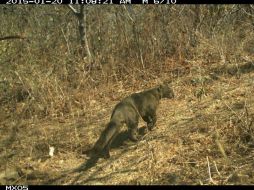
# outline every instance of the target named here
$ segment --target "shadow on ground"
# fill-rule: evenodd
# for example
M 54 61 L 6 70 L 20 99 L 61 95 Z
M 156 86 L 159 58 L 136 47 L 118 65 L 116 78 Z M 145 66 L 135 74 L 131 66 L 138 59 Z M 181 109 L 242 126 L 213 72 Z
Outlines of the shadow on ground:
M 122 157 L 121 156 L 129 151 L 128 146 L 128 145 L 132 145 L 136 143 L 130 141 L 128 138 L 128 132 L 126 131 L 122 131 L 116 138 L 112 143 L 111 148 L 111 150 L 114 149 L 122 148 L 123 149 L 120 154 L 112 158 L 107 159 L 105 164 L 93 172 L 86 180 L 82 181 L 82 183 L 86 183 L 92 180 L 95 180 L 94 176 L 104 167 L 114 161 L 118 158 Z M 76 184 L 80 177 L 84 175 L 84 172 L 88 171 L 89 169 L 95 167 L 98 161 L 99 161 L 100 157 L 96 156 L 91 156 L 91 157 L 79 166 L 78 167 L 68 171 L 63 172 L 61 175 L 55 178 L 47 180 L 42 184 L 60 184 L 63 179 L 71 174 L 78 173 L 79 173 L 79 175 L 75 177 L 71 184 Z M 140 136 L 144 136 L 146 133 L 147 129 L 144 125 L 143 127 L 139 128 L 138 132 Z M 84 150 L 84 154 L 88 154 L 90 150 L 86 150 L 85 152 Z M 123 172 L 130 172 L 128 171 L 120 171 Z M 106 176 L 102 178 L 107 178 L 107 176 Z M 112 175 L 113 173 L 109 174 Z

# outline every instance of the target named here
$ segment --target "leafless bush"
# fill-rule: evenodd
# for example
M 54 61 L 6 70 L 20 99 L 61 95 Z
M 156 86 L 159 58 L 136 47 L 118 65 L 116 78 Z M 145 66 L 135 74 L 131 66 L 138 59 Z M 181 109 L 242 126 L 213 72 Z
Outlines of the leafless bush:
M 99 85 L 111 82 L 126 82 L 142 80 L 148 80 L 167 73 L 172 70 L 186 66 L 193 61 L 199 62 L 199 66 L 213 64 L 236 64 L 243 59 L 247 59 L 251 56 L 253 47 L 253 6 L 249 5 L 195 5 L 173 6 L 143 6 L 139 5 L 130 7 L 118 6 L 92 6 L 87 8 L 87 34 L 88 42 L 93 58 L 92 63 L 81 56 L 77 21 L 67 6 L 9 6 L 1 5 L 1 27 L 0 36 L 19 34 L 25 35 L 25 40 L 11 40 L 1 41 L 0 48 L 1 53 L 0 57 L 1 65 L 0 80 L 10 84 L 4 87 L 6 93 L 1 94 L 1 98 L 8 97 L 17 86 L 23 91 L 27 91 L 30 103 L 27 109 L 39 109 L 42 115 L 63 114 L 66 110 L 66 106 L 75 95 L 71 91 L 94 89 Z

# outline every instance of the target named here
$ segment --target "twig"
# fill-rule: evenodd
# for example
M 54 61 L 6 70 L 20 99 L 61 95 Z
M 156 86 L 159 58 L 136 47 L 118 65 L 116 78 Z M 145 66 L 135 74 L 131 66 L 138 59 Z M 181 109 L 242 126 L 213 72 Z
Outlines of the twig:
M 0 37 L 0 41 L 4 40 L 17 39 L 25 39 L 27 38 L 21 35 L 12 35 L 14 36 L 10 36 Z
M 78 15 L 79 13 L 74 7 L 69 4 L 68 5 L 68 6 L 72 11 L 75 15 Z
M 215 184 L 212 178 L 211 173 L 209 161 L 209 159 L 207 155 L 207 160 L 208 170 L 209 178 L 209 182 L 213 183 L 214 184 Z
M 221 177 L 221 176 L 220 172 L 219 172 L 215 161 L 213 161 L 216 171 L 220 177 Z
M 125 5 L 124 4 L 124 8 L 127 12 L 127 14 L 130 19 L 133 23 L 135 22 L 133 18 L 131 16 Z
M 225 159 L 229 159 L 228 158 L 222 145 L 218 139 L 215 140 L 217 147 L 218 145 L 219 150 Z
M 233 114 L 237 117 L 239 121 L 243 122 L 242 118 L 238 116 L 240 114 L 238 114 L 225 102 L 223 102 Z
M 71 53 L 69 45 L 68 40 L 63 30 L 63 28 L 61 28 L 61 31 L 65 40 L 67 47 L 69 55 Z
M 217 120 L 216 118 L 216 122 L 215 137 L 215 142 L 219 150 L 223 156 L 226 160 L 227 162 L 228 160 L 228 158 L 224 149 L 222 145 L 222 144 L 219 139 L 220 139 L 218 129 L 217 131 L 218 125 Z

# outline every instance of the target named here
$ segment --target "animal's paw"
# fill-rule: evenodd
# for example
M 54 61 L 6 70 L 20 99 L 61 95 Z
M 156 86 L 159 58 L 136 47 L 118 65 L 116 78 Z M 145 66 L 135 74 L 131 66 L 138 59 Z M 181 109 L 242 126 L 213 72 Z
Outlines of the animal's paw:
M 130 140 L 134 142 L 135 142 L 139 141 L 139 139 L 137 135 L 134 136 L 133 134 L 131 137 L 130 135 Z
M 147 134 L 149 130 L 147 129 L 149 128 L 145 127 L 144 128 L 141 134 L 143 135 Z
M 152 123 L 148 123 L 147 126 L 148 130 L 151 131 L 153 130 L 154 126 L 154 124 Z
M 110 153 L 109 152 L 105 152 L 103 155 L 104 160 L 105 159 L 109 159 L 110 157 Z
M 89 157 L 92 157 L 95 153 L 94 149 L 87 149 L 89 150 L 84 150 L 83 149 L 82 154 L 84 154 Z

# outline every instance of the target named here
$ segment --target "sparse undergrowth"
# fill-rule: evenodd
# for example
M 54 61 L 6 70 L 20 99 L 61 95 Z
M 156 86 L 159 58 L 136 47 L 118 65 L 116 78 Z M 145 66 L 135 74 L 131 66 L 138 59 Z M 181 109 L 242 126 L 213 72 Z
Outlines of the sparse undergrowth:
M 155 130 L 145 135 L 141 141 L 135 144 L 126 141 L 112 149 L 112 158 L 108 160 L 100 159 L 96 165 L 86 171 L 77 172 L 67 175 L 62 174 L 85 163 L 88 158 L 82 153 L 92 146 L 109 118 L 110 113 L 115 103 L 125 96 L 135 91 L 154 86 L 161 81 L 169 79 L 168 77 L 149 80 L 149 86 L 130 86 L 126 83 L 110 83 L 104 87 L 100 86 L 94 90 L 80 92 L 76 94 L 83 107 L 70 111 L 70 114 L 57 115 L 43 119 L 34 117 L 26 119 L 22 118 L 17 121 L 10 117 L 1 122 L 1 137 L 5 146 L 1 146 L 1 169 L 17 175 L 9 179 L 14 184 L 115 184 L 254 184 L 254 178 L 253 168 L 254 142 L 253 121 L 254 117 L 253 102 L 253 79 L 254 74 L 250 68 L 247 72 L 230 73 L 226 71 L 222 73 L 215 73 L 214 69 L 206 70 L 202 74 L 192 66 L 190 71 L 185 75 L 174 78 L 172 83 L 176 96 L 175 100 L 163 100 L 158 111 L 158 122 Z M 54 147 L 55 151 L 53 157 L 49 157 L 49 147 Z M 140 127 L 144 126 L 144 122 L 140 122 Z

